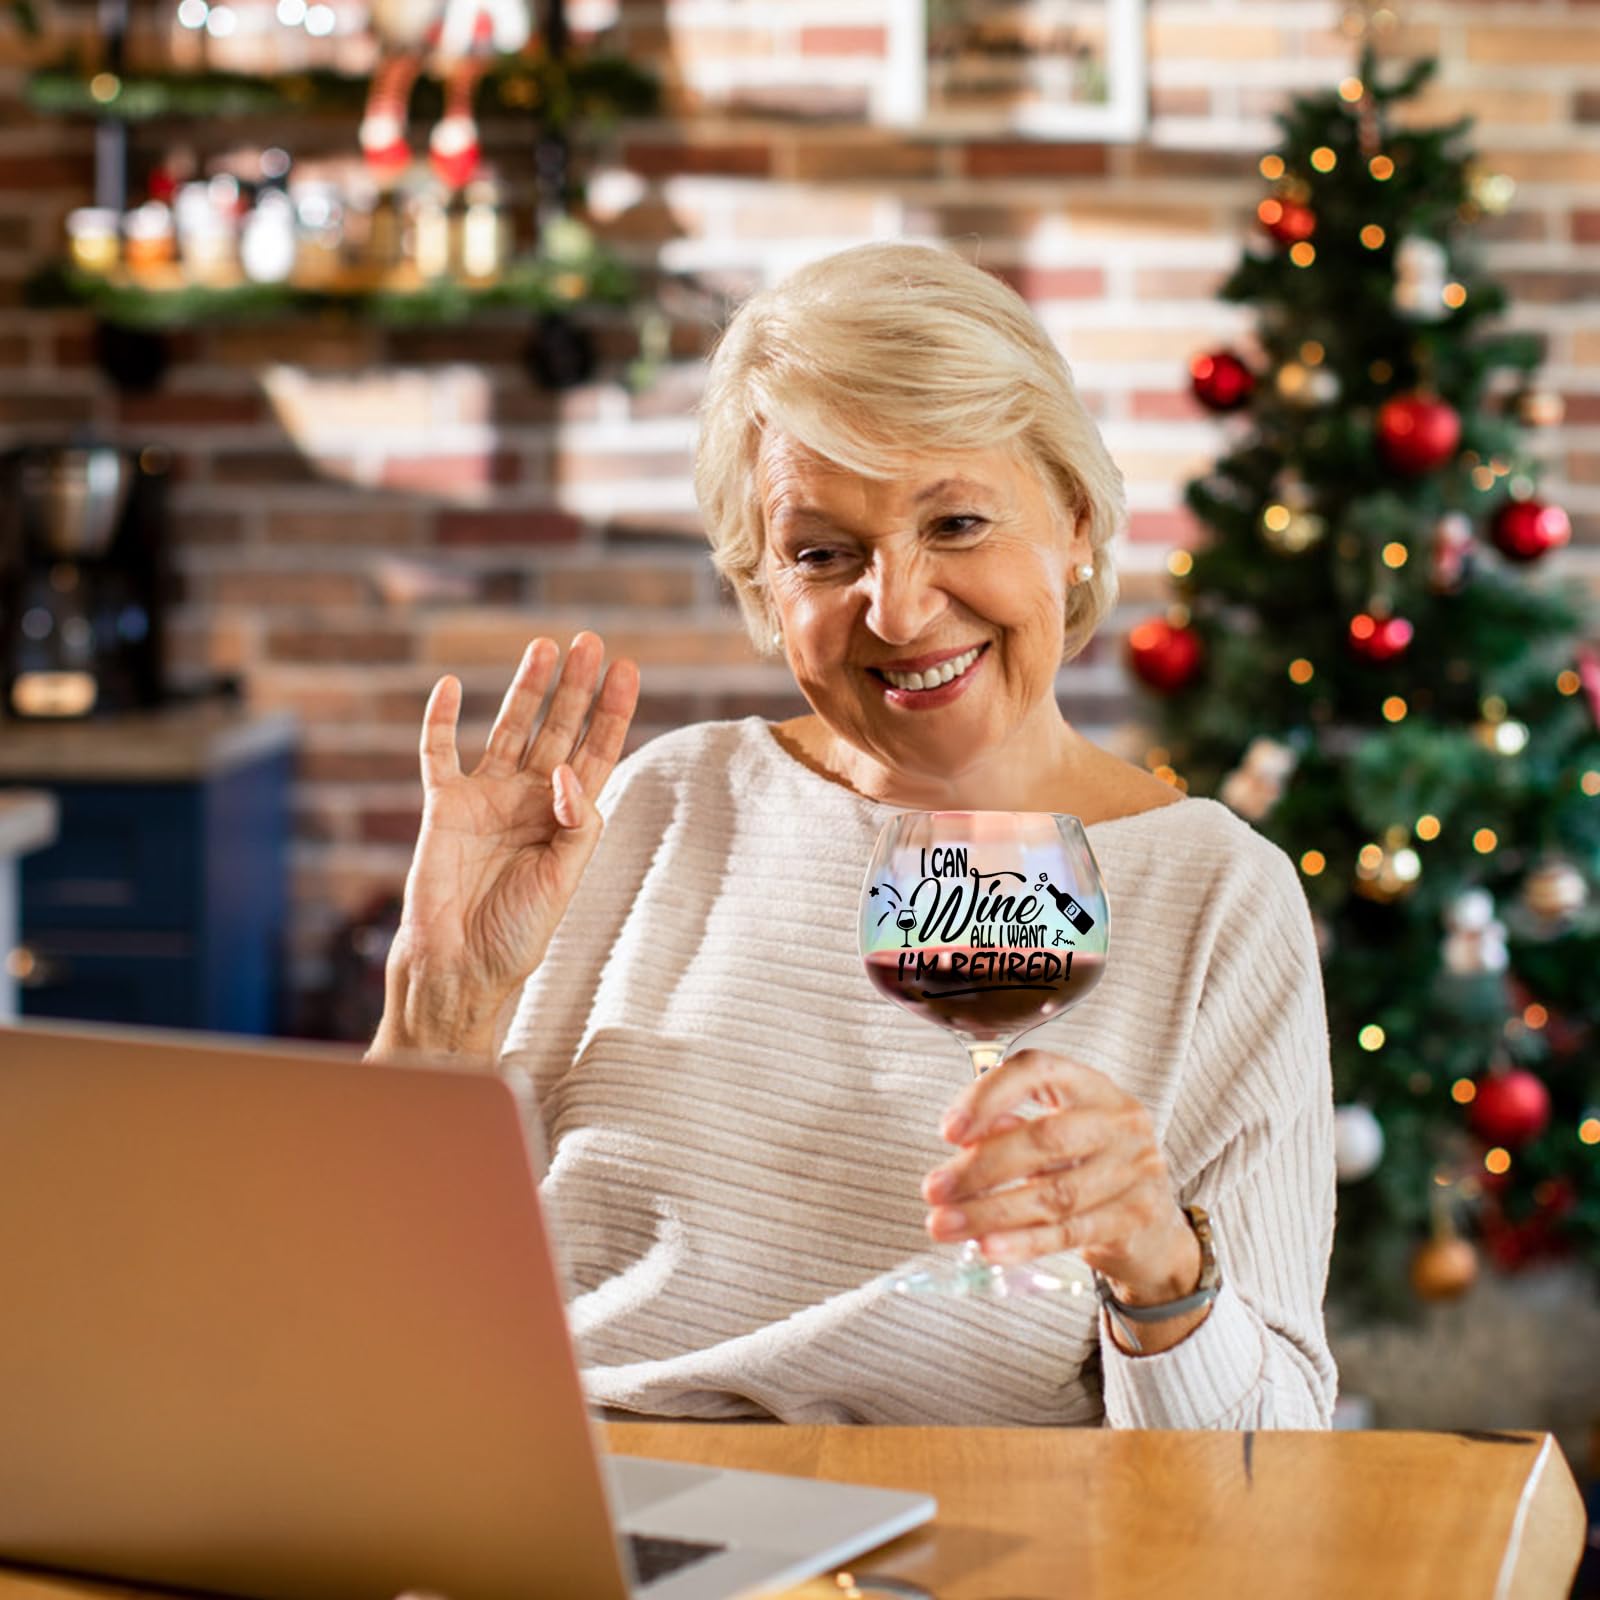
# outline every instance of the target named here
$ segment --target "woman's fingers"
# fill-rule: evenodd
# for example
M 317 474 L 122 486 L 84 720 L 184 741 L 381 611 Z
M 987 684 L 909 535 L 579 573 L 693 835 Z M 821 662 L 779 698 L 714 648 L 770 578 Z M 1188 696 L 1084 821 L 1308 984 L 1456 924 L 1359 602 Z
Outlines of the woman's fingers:
M 523 770 L 549 781 L 559 765 L 569 763 L 593 701 L 604 651 L 603 643 L 594 633 L 584 631 L 574 638 L 547 711 L 523 763 Z
M 1046 1224 L 1055 1224 L 1103 1206 L 1119 1198 L 1147 1176 L 1123 1147 L 1103 1148 L 1076 1165 L 1037 1174 L 1032 1180 L 994 1193 L 939 1204 L 929 1213 L 928 1228 L 935 1238 L 948 1239 L 979 1237 Z
M 425 790 L 459 777 L 460 769 L 456 738 L 456 731 L 462 696 L 460 680 L 448 674 L 435 684 L 425 708 L 420 737 L 421 774 Z
M 1082 1162 L 1106 1148 L 1123 1148 L 1135 1142 L 1133 1111 L 1089 1109 L 1066 1111 L 1020 1120 L 1014 1128 L 984 1136 L 967 1145 L 924 1179 L 923 1196 L 932 1204 L 961 1204 L 1007 1184 Z
M 581 743 L 572 758 L 571 764 L 584 790 L 591 796 L 598 796 L 621 754 L 638 698 L 639 676 L 637 665 L 625 659 L 613 663 L 607 671 Z
M 940 1132 L 948 1142 L 960 1143 L 979 1138 L 992 1130 L 995 1120 L 1029 1102 L 1050 1107 L 1110 1105 L 1123 1098 L 1120 1090 L 1102 1073 L 1048 1050 L 1024 1049 L 964 1087 L 946 1112 Z
M 505 694 L 476 773 L 497 777 L 508 776 L 517 771 L 522 761 L 537 712 L 551 681 L 560 652 L 554 640 L 538 637 L 527 646 Z

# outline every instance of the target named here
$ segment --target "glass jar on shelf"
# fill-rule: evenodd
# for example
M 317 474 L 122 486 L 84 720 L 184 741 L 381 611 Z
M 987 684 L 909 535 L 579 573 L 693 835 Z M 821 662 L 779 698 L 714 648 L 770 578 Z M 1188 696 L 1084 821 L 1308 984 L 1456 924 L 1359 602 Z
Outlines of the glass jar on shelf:
M 447 196 L 435 188 L 427 188 L 412 196 L 407 207 L 408 228 L 405 253 L 420 280 L 431 282 L 449 276 L 452 266 L 451 216 Z
M 74 266 L 83 272 L 106 277 L 115 271 L 120 261 L 119 219 L 116 210 L 98 207 L 83 207 L 71 211 L 66 219 L 70 258 Z
M 175 274 L 176 248 L 172 211 L 167 205 L 157 201 L 150 201 L 131 210 L 123 218 L 124 260 L 130 274 L 145 281 L 159 281 Z
M 491 180 L 484 179 L 470 184 L 465 191 L 461 228 L 460 266 L 463 277 L 472 282 L 482 284 L 494 282 L 503 276 L 509 253 L 509 234 L 501 207 L 499 186 Z
M 295 208 L 287 193 L 280 188 L 270 187 L 259 191 L 256 204 L 245 220 L 240 239 L 240 259 L 245 275 L 253 282 L 267 284 L 286 283 L 294 276 L 298 252 L 298 233 Z
M 178 190 L 174 207 L 179 250 L 186 276 L 191 282 L 212 286 L 225 286 L 238 280 L 237 183 L 221 184 L 215 181 L 187 183 Z

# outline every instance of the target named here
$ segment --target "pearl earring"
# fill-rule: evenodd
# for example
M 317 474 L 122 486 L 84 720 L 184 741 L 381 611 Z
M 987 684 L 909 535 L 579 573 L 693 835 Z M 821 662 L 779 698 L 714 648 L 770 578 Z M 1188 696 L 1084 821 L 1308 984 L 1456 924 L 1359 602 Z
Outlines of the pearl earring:
M 1095 574 L 1095 568 L 1092 563 L 1086 562 L 1075 568 L 1075 574 L 1078 580 L 1085 583 L 1091 580 Z
M 783 646 L 783 636 L 780 629 L 775 628 L 772 633 L 771 640 L 773 648 L 781 650 Z

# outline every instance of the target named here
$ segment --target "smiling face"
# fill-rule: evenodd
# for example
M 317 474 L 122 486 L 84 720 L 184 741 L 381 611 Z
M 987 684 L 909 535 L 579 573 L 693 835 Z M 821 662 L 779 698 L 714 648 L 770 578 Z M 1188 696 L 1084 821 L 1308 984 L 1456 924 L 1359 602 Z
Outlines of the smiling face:
M 888 479 L 865 477 L 814 453 L 783 434 L 768 435 L 758 462 L 765 541 L 763 577 L 791 669 L 808 701 L 833 738 L 883 769 L 888 779 L 955 780 L 1004 751 L 1022 756 L 1062 727 L 1052 688 L 1062 657 L 1068 588 L 1075 565 L 1089 559 L 1089 540 L 1029 465 L 1009 448 L 903 458 Z

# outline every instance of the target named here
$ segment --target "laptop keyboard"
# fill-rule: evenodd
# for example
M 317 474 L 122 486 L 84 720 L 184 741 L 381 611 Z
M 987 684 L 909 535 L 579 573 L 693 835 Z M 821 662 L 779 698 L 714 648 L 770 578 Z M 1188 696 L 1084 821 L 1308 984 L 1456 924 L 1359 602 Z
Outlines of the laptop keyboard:
M 727 1546 L 668 1538 L 627 1534 L 626 1539 L 638 1584 L 643 1587 L 723 1551 Z

